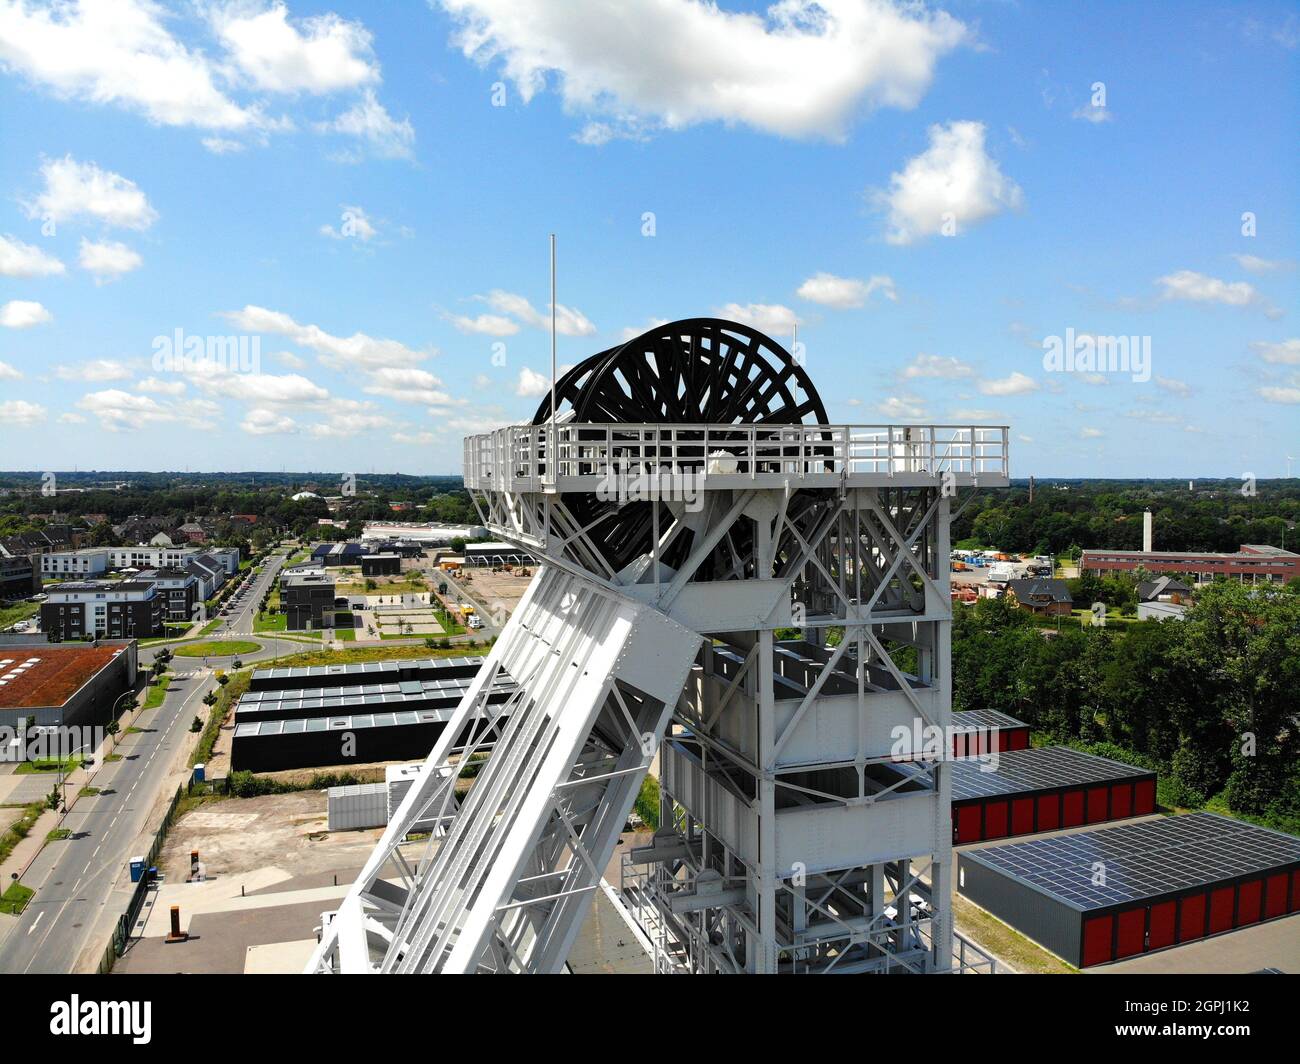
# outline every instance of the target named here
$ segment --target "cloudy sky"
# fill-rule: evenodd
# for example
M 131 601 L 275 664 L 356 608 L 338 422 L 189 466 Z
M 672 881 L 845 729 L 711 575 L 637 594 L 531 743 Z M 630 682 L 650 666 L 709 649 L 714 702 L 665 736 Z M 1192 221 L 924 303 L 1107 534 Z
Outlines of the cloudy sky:
M 432 0 L 427 4 L 0 0 L 0 466 L 10 469 L 346 469 L 427 473 L 459 471 L 463 435 L 529 417 L 549 379 L 548 232 L 559 233 L 560 361 L 570 363 L 665 319 L 714 314 L 747 320 L 787 343 L 796 322 L 807 366 L 837 423 L 1009 423 L 1015 476 L 1280 476 L 1300 449 L 1300 347 L 1296 144 L 1300 15 L 1291 3 L 1048 4 L 962 0 L 939 7 L 885 0 L 781 0 L 773 5 L 685 0 Z M 1114 368 L 1045 363 L 1045 346 L 1089 352 L 1092 337 L 1129 336 L 1138 361 Z

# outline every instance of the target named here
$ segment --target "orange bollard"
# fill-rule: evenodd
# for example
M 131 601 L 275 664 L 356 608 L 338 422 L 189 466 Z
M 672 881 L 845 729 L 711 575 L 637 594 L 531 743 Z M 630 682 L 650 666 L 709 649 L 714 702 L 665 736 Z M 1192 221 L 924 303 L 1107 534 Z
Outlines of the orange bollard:
M 183 942 L 188 939 L 188 934 L 181 932 L 180 909 L 179 905 L 174 905 L 170 907 L 170 932 L 165 941 L 168 943 Z

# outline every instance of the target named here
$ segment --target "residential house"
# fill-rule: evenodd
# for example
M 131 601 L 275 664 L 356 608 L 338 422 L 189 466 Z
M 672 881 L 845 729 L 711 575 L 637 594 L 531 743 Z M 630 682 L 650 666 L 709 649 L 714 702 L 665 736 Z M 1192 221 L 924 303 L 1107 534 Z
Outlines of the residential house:
M 1033 578 L 1007 581 L 1005 593 L 1013 596 L 1018 606 L 1036 614 L 1053 616 L 1060 615 L 1069 616 L 1073 608 L 1073 599 L 1065 581 L 1053 578 Z

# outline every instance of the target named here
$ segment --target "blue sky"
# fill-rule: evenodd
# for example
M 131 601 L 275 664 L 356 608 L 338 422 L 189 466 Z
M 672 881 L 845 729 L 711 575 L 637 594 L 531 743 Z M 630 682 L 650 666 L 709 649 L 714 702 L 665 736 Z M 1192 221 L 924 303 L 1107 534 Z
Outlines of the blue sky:
M 663 319 L 714 314 L 744 317 L 786 342 L 796 319 L 809 370 L 837 423 L 1009 423 L 1015 476 L 1281 476 L 1300 447 L 1297 97 L 1300 17 L 1291 3 L 1048 4 L 962 2 L 926 7 L 862 0 L 702 6 L 688 0 L 576 0 L 559 6 L 503 0 L 346 4 L 108 0 L 56 5 L 0 0 L 0 465 L 6 468 L 297 469 L 458 472 L 463 434 L 529 418 L 549 370 L 547 233 L 559 236 L 560 361 L 573 362 Z M 1076 335 L 1145 337 L 1149 372 L 1049 372 L 1043 339 Z M 181 336 L 258 338 L 258 365 L 196 367 L 159 361 L 159 340 Z

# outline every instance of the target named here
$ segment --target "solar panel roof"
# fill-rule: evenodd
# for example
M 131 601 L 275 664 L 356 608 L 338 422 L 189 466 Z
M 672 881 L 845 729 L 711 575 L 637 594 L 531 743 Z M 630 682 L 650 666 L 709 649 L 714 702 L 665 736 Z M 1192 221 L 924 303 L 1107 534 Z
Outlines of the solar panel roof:
M 235 738 L 248 738 L 331 731 L 350 731 L 363 729 L 406 725 L 444 723 L 450 720 L 454 712 L 453 708 L 404 710 L 355 714 L 346 712 L 340 715 L 282 720 L 248 721 L 236 723 Z M 481 709 L 475 715 L 480 719 L 485 716 Z
M 256 675 L 279 679 L 296 679 L 304 681 L 329 676 L 356 676 L 359 680 L 368 676 L 378 678 L 386 674 L 409 668 L 428 669 L 446 669 L 482 666 L 484 658 L 467 656 L 421 659 L 407 659 L 334 665 L 259 669 Z
M 975 862 L 1009 876 L 1074 909 L 1086 911 L 1137 902 L 1300 864 L 1300 838 L 1208 813 L 1195 813 L 965 852 L 960 860 Z
M 955 711 L 952 715 L 952 722 L 955 727 L 974 729 L 1004 729 L 1028 727 L 1026 723 L 999 711 L 991 709 L 973 709 L 975 710 Z
M 956 801 L 1049 790 L 1154 775 L 1150 771 L 1064 747 L 1045 747 L 1001 752 L 987 760 L 975 759 L 953 761 L 952 766 L 952 799 Z
M 300 711 L 305 715 L 319 715 L 320 711 L 331 712 L 350 706 L 354 712 L 366 708 L 387 708 L 409 702 L 422 703 L 438 700 L 459 701 L 469 687 L 472 678 L 432 680 L 342 687 L 248 691 L 235 703 L 236 720 L 271 714 Z M 505 693 L 516 689 L 515 681 L 499 675 L 489 689 L 489 696 L 495 703 Z

